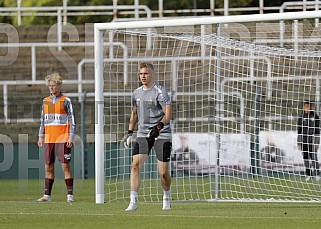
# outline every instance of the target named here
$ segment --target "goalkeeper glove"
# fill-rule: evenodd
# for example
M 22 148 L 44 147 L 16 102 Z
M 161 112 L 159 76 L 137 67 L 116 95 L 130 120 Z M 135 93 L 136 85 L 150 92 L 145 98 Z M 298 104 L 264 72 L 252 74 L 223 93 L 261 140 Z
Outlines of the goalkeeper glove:
M 163 122 L 159 122 L 158 124 L 150 128 L 149 127 L 148 138 L 154 138 L 156 140 L 158 137 L 161 130 L 164 126 L 164 123 Z
M 123 144 L 126 149 L 128 149 L 130 144 L 132 140 L 133 131 L 132 130 L 128 130 L 127 134 L 124 136 L 122 140 L 123 140 Z

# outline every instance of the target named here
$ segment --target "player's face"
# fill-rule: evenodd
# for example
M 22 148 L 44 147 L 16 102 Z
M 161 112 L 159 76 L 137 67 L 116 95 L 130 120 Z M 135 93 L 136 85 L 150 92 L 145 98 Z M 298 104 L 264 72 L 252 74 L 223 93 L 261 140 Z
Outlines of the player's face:
M 310 104 L 306 103 L 304 105 L 304 111 L 306 112 L 310 111 Z
M 59 85 L 55 82 L 53 81 L 49 81 L 48 85 L 50 93 L 51 94 L 57 95 L 59 94 L 61 89 L 61 85 Z
M 153 71 L 148 68 L 142 68 L 139 70 L 140 78 L 141 82 L 143 86 L 147 88 L 151 87 L 154 81 L 153 80 L 153 73 L 154 75 Z

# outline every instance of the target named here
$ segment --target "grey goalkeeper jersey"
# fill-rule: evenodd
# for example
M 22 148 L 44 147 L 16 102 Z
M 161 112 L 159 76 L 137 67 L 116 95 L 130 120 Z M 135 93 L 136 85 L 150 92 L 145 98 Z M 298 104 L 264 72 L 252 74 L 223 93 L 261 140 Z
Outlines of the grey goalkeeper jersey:
M 132 101 L 132 106 L 137 107 L 138 123 L 138 128 L 137 137 L 147 137 L 149 129 L 157 124 L 161 121 L 165 114 L 162 108 L 167 105 L 171 105 L 171 100 L 166 90 L 161 85 L 155 84 L 149 89 L 144 89 L 142 85 L 133 92 Z M 159 139 L 171 139 L 171 129 L 169 123 L 160 131 Z

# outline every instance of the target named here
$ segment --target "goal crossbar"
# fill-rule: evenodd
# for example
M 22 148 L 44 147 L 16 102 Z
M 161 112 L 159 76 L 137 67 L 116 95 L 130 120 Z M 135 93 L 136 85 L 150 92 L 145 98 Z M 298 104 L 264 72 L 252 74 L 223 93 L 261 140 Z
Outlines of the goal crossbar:
M 185 26 L 200 25 L 219 24 L 230 23 L 253 22 L 280 21 L 285 20 L 291 20 L 310 19 L 321 18 L 321 10 L 317 11 L 292 12 L 282 13 L 261 14 L 245 15 L 221 16 L 209 17 L 211 16 L 204 17 L 200 17 L 169 19 L 161 19 L 141 21 L 120 22 L 106 23 L 94 23 L 95 30 L 111 30 L 122 29 L 145 28 L 161 27 L 172 26 Z

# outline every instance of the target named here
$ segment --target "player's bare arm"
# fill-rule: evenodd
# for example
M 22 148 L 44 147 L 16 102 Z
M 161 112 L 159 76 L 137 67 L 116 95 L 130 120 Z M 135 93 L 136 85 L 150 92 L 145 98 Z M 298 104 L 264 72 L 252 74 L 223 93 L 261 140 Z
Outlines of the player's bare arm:
M 164 112 L 165 114 L 162 120 L 162 122 L 165 124 L 163 125 L 167 125 L 170 121 L 172 118 L 172 107 L 171 105 L 167 105 L 163 107 Z
M 129 130 L 133 131 L 135 128 L 137 121 L 138 116 L 137 113 L 137 108 L 133 106 L 132 108 L 130 120 L 128 130 Z

